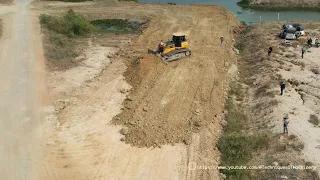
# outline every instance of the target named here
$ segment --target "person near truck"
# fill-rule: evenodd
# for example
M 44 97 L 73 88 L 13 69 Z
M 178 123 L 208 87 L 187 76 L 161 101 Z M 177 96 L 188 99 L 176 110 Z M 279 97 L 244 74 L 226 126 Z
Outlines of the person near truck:
M 284 134 L 288 134 L 288 125 L 290 120 L 289 119 L 288 114 L 287 116 L 287 113 L 283 119 L 283 126 Z

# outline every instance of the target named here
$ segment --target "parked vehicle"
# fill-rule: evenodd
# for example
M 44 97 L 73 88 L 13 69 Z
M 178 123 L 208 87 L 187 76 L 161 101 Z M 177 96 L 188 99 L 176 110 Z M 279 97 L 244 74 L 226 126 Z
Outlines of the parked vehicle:
M 319 38 L 316 38 L 315 41 L 315 45 L 316 47 L 320 47 L 320 43 Z
M 296 31 L 296 35 L 302 36 L 306 36 L 305 35 L 304 27 L 300 24 L 294 24 L 292 25 L 295 29 L 296 27 L 297 33 Z
M 284 37 L 285 39 L 290 40 L 294 40 L 298 38 L 297 34 L 295 33 L 297 32 L 296 28 L 292 27 L 290 28 L 288 28 L 284 30 L 284 35 L 285 33 Z

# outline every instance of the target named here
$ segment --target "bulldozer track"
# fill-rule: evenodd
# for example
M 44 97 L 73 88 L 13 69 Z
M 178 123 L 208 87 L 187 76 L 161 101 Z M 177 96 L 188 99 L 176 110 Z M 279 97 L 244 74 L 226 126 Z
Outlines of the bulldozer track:
M 192 53 L 191 52 L 189 49 L 181 49 L 174 51 L 163 56 L 162 59 L 167 62 L 173 61 L 181 59 L 185 57 L 190 57 Z

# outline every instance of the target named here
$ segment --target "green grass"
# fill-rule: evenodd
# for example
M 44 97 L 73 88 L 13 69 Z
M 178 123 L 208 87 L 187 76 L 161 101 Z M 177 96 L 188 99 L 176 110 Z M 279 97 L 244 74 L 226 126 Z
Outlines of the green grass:
M 243 55 L 245 46 L 246 44 L 246 40 L 247 42 L 246 38 L 241 38 L 241 39 L 237 41 L 236 46 L 236 47 L 239 51 L 240 55 Z M 252 25 L 246 25 L 246 23 L 245 22 L 241 23 L 245 26 L 245 28 L 241 33 L 241 35 L 244 35 L 250 32 L 253 27 Z
M 229 97 L 227 101 L 226 108 L 228 110 L 228 114 L 226 118 L 227 122 L 227 125 L 224 129 L 224 131 L 219 140 L 217 146 L 221 153 L 221 166 L 244 166 L 252 159 L 252 155 L 255 151 L 259 149 L 267 146 L 269 142 L 269 137 L 264 134 L 258 134 L 248 135 L 251 120 L 247 117 L 244 111 L 240 105 L 234 105 L 232 96 L 239 94 L 238 91 L 239 91 L 238 86 L 234 86 L 238 88 L 229 90 Z M 249 179 L 251 173 L 247 170 L 221 170 L 221 172 L 227 176 L 227 179 L 241 180 L 242 179 Z
M 221 159 L 221 166 L 245 166 L 252 158 L 252 154 L 257 150 L 264 147 L 268 144 L 269 140 L 266 135 L 252 135 L 252 136 L 236 134 L 230 134 L 228 135 L 224 135 L 219 139 L 218 146 L 219 150 L 222 152 Z M 228 179 L 233 179 L 238 180 L 245 179 L 249 179 L 249 175 L 250 175 L 248 170 L 222 170 L 223 174 L 227 175 Z
M 89 22 L 94 25 L 98 30 L 110 33 L 115 33 L 126 34 L 135 33 L 139 30 L 140 26 L 144 23 L 142 23 L 135 21 L 131 21 L 123 19 L 104 19 L 100 20 L 96 20 Z
M 44 14 L 40 14 L 40 21 L 41 25 L 49 30 L 53 31 L 60 34 L 66 35 L 70 37 L 79 36 L 87 34 L 96 30 L 96 28 L 88 21 L 82 16 L 78 14 L 76 14 L 71 8 L 64 16 L 60 17 L 52 16 Z
M 251 0 L 242 0 L 236 4 L 240 6 L 240 7 L 245 8 L 256 10 L 274 11 L 320 11 L 320 7 L 311 7 L 293 6 L 281 6 L 263 5 L 251 5 Z

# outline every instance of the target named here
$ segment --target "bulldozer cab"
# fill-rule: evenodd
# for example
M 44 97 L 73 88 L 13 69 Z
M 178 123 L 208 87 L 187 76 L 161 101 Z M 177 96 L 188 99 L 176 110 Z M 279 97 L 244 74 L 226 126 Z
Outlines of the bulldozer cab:
M 186 35 L 181 33 L 177 33 L 173 34 L 172 42 L 173 41 L 175 45 L 175 47 L 181 47 L 182 42 L 186 41 Z

